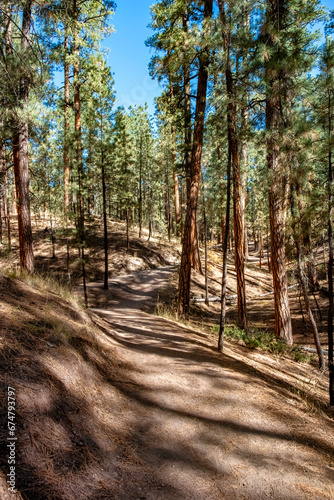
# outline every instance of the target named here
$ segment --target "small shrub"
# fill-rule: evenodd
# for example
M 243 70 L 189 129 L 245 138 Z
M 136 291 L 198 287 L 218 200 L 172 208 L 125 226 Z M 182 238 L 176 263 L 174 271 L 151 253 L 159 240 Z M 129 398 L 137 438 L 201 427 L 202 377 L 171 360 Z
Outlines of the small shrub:
M 235 325 L 227 325 L 225 328 L 225 337 L 228 339 L 234 339 L 240 341 L 244 341 L 245 343 L 245 338 L 247 337 L 246 332 Z
M 298 362 L 303 363 L 310 363 L 312 359 L 311 356 L 304 351 L 298 346 L 293 346 L 295 347 L 291 348 L 290 354 L 293 359 Z
M 226 325 L 224 335 L 226 339 L 232 339 L 242 343 L 251 349 L 259 349 L 275 355 L 280 355 L 287 354 L 295 361 L 303 363 L 309 363 L 312 359 L 307 353 L 303 352 L 299 346 L 295 346 L 291 348 L 287 346 L 283 340 L 279 338 L 277 338 L 269 332 L 252 329 L 247 333 L 234 325 Z M 218 334 L 219 332 L 219 325 L 214 325 L 211 329 L 212 332 Z

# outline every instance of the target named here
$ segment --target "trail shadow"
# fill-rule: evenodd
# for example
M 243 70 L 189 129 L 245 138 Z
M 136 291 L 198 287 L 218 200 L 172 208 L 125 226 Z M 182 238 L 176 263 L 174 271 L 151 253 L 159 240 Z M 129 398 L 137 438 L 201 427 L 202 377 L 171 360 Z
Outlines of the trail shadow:
M 17 431 L 18 440 L 17 485 L 26 500 L 135 500 L 139 498 L 150 500 L 217 500 L 222 498 L 256 500 L 270 498 L 277 500 L 306 500 L 297 484 L 304 482 L 318 487 L 319 491 L 313 498 L 326 499 L 324 483 L 330 481 L 329 456 L 333 451 L 330 436 L 327 440 L 305 427 L 292 435 L 290 426 L 299 425 L 303 412 L 289 413 L 289 407 L 266 408 L 255 396 L 266 391 L 271 402 L 290 398 L 300 400 L 291 391 L 291 385 L 248 365 L 231 354 L 219 354 L 204 335 L 138 311 L 122 309 L 103 313 L 109 322 L 97 318 L 104 328 L 98 330 L 76 311 L 59 299 L 8 281 L 0 290 L 17 315 L 17 326 L 2 322 L 4 345 L 0 344 L 1 399 L 5 402 L 7 384 L 16 386 L 18 396 Z M 2 427 L 0 432 L 1 448 L 1 468 L 6 474 L 6 428 Z M 67 332 L 52 332 L 54 316 L 55 311 Z M 0 408 L 0 420 L 6 423 L 6 404 Z M 297 479 L 289 483 L 292 470 Z M 53 348 L 47 345 L 52 338 Z M 248 422 L 250 414 L 256 415 Z M 281 426 L 289 418 L 288 424 Z

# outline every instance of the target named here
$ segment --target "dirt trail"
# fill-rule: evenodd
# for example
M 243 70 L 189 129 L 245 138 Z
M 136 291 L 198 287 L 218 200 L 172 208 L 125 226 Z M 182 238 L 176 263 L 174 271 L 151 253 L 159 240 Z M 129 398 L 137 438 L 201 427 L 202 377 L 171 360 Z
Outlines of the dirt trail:
M 272 499 L 281 500 L 318 499 L 334 499 L 334 457 L 333 420 L 322 414 L 312 415 L 303 407 L 300 398 L 291 391 L 291 386 L 280 375 L 279 362 L 260 354 L 256 361 L 238 346 L 227 348 L 222 356 L 214 347 L 214 339 L 143 311 L 152 309 L 157 293 L 167 281 L 173 268 L 162 268 L 120 277 L 110 282 L 110 291 L 104 292 L 98 284 L 90 284 L 90 295 L 94 297 L 94 311 L 109 322 L 110 329 L 105 335 L 113 345 L 119 359 L 123 360 L 114 383 L 124 398 L 122 414 L 115 412 L 114 420 L 121 419 L 128 432 L 126 452 L 127 462 L 118 468 L 117 490 L 111 498 L 123 500 L 194 500 L 237 499 L 253 500 Z

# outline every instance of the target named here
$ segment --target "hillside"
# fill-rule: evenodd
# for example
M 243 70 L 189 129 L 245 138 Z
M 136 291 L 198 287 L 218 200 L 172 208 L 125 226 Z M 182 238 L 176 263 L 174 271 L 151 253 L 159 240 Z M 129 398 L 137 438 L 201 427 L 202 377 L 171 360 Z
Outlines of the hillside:
M 3 272 L 0 281 L 1 305 L 1 352 L 0 365 L 2 396 L 1 421 L 6 421 L 7 386 L 15 387 L 17 402 L 17 487 L 24 500 L 120 499 L 174 500 L 233 499 L 258 500 L 272 498 L 279 500 L 333 499 L 334 460 L 333 415 L 327 407 L 327 380 L 317 372 L 315 364 L 299 364 L 287 356 L 279 356 L 248 348 L 235 341 L 227 341 L 223 356 L 216 351 L 216 335 L 208 329 L 205 306 L 200 310 L 195 306 L 193 324 L 204 323 L 198 330 L 152 314 L 157 307 L 168 312 L 166 304 L 174 291 L 176 268 L 168 264 L 167 255 L 174 259 L 171 244 L 141 241 L 144 263 L 137 261 L 138 269 L 115 272 L 108 292 L 103 291 L 99 281 L 89 283 L 90 310 L 84 310 L 77 298 L 53 281 L 38 277 L 19 277 L 13 272 Z M 8 429 L 1 427 L 1 471 L 7 473 L 6 442 Z M 253 282 L 260 279 L 260 271 L 252 268 Z M 262 288 L 253 287 L 257 294 L 268 287 L 265 282 Z M 50 256 L 38 254 L 37 259 L 46 261 Z M 198 286 L 200 291 L 202 277 L 194 276 Z M 121 248 L 117 261 L 125 263 Z M 212 292 L 218 275 L 209 282 Z M 62 272 L 61 258 L 54 265 Z M 96 277 L 92 259 L 90 274 Z M 212 268 L 212 276 L 220 271 Z M 134 248 L 138 248 L 133 234 Z

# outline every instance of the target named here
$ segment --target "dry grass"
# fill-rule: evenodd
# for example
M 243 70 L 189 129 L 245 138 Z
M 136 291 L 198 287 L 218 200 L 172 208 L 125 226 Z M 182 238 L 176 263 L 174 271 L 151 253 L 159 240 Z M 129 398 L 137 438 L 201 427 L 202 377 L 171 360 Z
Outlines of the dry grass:
M 6 420 L 6 394 L 7 386 L 15 387 L 17 396 L 17 458 L 18 466 L 17 485 L 24 499 L 53 499 L 103 498 L 103 491 L 112 492 L 113 482 L 109 474 L 101 472 L 101 465 L 106 459 L 105 439 L 109 432 L 108 443 L 120 444 L 124 438 L 120 423 L 115 426 L 110 412 L 103 413 L 102 408 L 118 408 L 123 402 L 117 390 L 100 375 L 99 368 L 104 363 L 106 371 L 113 372 L 112 345 L 101 342 L 103 334 L 92 321 L 89 314 L 82 309 L 74 298 L 69 303 L 53 291 L 53 283 L 40 277 L 19 277 L 2 277 L 0 284 L 1 304 L 0 370 L 1 374 L 2 421 Z M 6 449 L 7 429 L 1 428 L 1 467 L 6 474 Z M 97 397 L 100 401 L 96 406 Z

